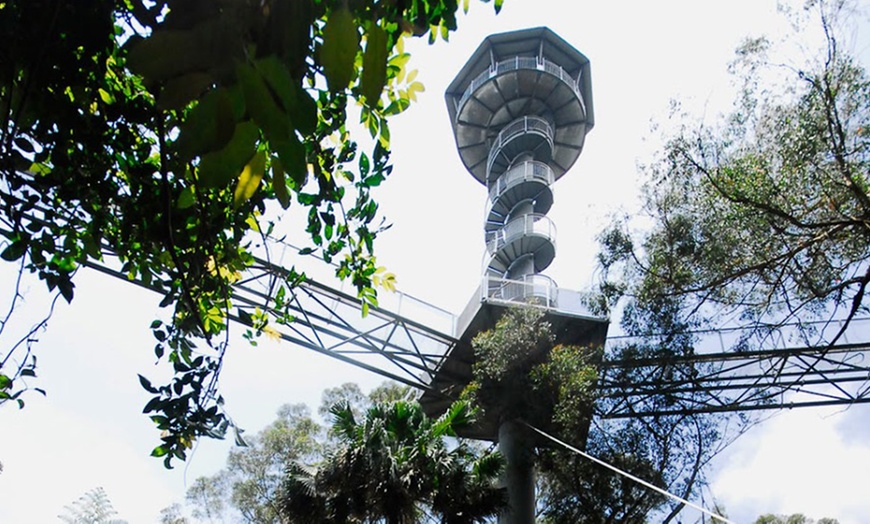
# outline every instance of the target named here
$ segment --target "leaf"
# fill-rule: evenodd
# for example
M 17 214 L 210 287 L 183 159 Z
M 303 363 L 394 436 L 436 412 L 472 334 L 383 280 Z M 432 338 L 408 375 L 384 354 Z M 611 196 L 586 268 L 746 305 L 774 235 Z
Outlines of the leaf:
M 259 133 L 257 126 L 253 122 L 247 121 L 236 125 L 234 134 L 224 148 L 219 151 L 209 153 L 203 156 L 199 166 L 199 181 L 206 187 L 224 187 L 237 176 L 248 161 L 254 156 L 256 143 Z
M 236 69 L 236 73 L 243 91 L 246 106 L 248 113 L 263 130 L 268 140 L 283 140 L 290 132 L 290 122 L 286 113 L 280 108 L 263 78 L 254 68 L 246 64 L 239 64 Z
M 126 62 L 131 71 L 142 76 L 151 81 L 160 81 L 176 76 L 188 66 L 183 60 L 179 60 L 179 51 L 190 49 L 195 37 L 193 31 L 157 30 L 144 39 L 130 39 L 129 51 Z
M 182 160 L 187 161 L 207 152 L 216 151 L 224 147 L 233 136 L 236 126 L 232 103 L 229 92 L 222 87 L 206 94 L 188 114 L 181 126 L 179 136 L 174 144 Z
M 271 162 L 272 174 L 272 187 L 276 197 L 284 210 L 290 206 L 291 200 L 287 188 L 285 173 L 281 164 L 280 159 L 274 157 Z
M 7 261 L 14 261 L 22 257 L 26 253 L 27 243 L 22 239 L 17 239 L 10 244 L 0 255 L 0 258 Z
M 184 188 L 180 194 L 177 201 L 176 206 L 179 209 L 186 209 L 194 205 L 195 199 L 194 191 L 192 186 L 187 186 L 189 187 Z
M 165 446 L 161 445 L 154 448 L 151 453 L 151 456 L 156 457 L 160 457 L 164 456 L 169 452 L 169 448 Z
M 503 4 L 503 0 L 495 0 L 494 3 L 495 12 L 498 14 L 501 10 Z
M 155 394 L 157 393 L 157 389 L 152 386 L 149 380 L 140 374 L 138 376 L 140 383 L 144 389 L 150 393 L 154 393 Z
M 312 0 L 272 0 L 268 31 L 270 48 L 289 64 L 289 72 L 294 78 L 301 79 L 308 70 L 306 60 L 310 51 L 311 35 L 310 27 L 314 21 L 312 5 Z
M 61 278 L 58 282 L 58 288 L 61 294 L 66 301 L 70 304 L 74 296 L 74 285 L 67 274 L 65 278 Z
M 424 92 L 425 88 L 423 84 L 419 82 L 412 82 L 408 87 L 407 94 L 408 92 L 408 98 L 413 101 L 417 101 L 416 94 L 418 92 Z
M 254 195 L 260 184 L 265 172 L 265 153 L 261 152 L 257 152 L 244 168 L 239 176 L 237 184 L 234 193 L 234 207 L 237 207 L 248 200 Z
M 278 155 L 285 172 L 293 182 L 293 188 L 297 190 L 301 189 L 305 184 L 308 172 L 305 148 L 295 135 L 291 134 L 286 140 L 271 143 L 273 149 Z
M 288 116 L 293 126 L 303 134 L 310 134 L 315 130 L 317 123 L 317 104 L 308 94 L 293 78 L 285 66 L 274 55 L 255 62 L 255 67 L 273 93 L 278 96 L 278 101 Z
M 344 91 L 349 85 L 354 73 L 354 63 L 359 47 L 359 35 L 351 13 L 347 7 L 343 6 L 330 13 L 323 31 L 323 44 L 320 57 L 329 90 L 334 93 Z
M 157 99 L 157 107 L 162 110 L 168 110 L 181 109 L 187 106 L 187 104 L 196 99 L 210 87 L 214 82 L 213 77 L 207 73 L 199 72 L 194 72 L 170 79 L 164 86 Z
M 373 23 L 368 31 L 366 39 L 366 46 L 363 58 L 363 67 L 361 77 L 361 88 L 367 104 L 371 107 L 377 106 L 387 79 L 387 39 L 386 32 L 379 26 Z
M 262 328 L 263 333 L 273 341 L 281 341 L 281 333 L 276 330 L 270 326 L 267 325 Z

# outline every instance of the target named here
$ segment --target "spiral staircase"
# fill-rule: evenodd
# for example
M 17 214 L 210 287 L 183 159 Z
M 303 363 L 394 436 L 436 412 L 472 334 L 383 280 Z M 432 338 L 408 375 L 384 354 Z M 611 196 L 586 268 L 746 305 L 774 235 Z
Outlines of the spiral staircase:
M 460 157 L 468 171 L 489 190 L 484 226 L 486 250 L 484 260 L 482 291 L 486 299 L 537 304 L 555 308 L 559 307 L 559 288 L 550 278 L 541 274 L 552 262 L 556 253 L 556 227 L 546 215 L 553 203 L 552 184 L 574 164 L 582 150 L 586 134 L 593 125 L 588 60 L 547 28 L 538 28 L 492 36 L 486 39 L 448 89 L 446 97 Z

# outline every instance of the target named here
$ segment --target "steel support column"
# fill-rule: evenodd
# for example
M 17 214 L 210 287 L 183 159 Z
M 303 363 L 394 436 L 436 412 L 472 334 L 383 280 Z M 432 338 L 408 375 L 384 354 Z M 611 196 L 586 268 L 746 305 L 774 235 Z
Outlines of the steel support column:
M 504 475 L 505 486 L 507 490 L 509 507 L 499 518 L 499 524 L 535 524 L 535 504 L 534 442 L 528 428 L 517 420 L 508 420 L 501 423 L 498 436 L 499 450 L 506 460 L 506 469 Z

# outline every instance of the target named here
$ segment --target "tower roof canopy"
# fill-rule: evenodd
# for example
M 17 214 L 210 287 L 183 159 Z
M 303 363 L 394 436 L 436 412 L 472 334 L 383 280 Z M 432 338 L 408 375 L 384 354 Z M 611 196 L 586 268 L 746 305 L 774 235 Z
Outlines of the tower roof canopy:
M 542 57 L 558 65 L 574 78 L 580 78 L 580 89 L 585 103 L 587 128 L 591 129 L 594 124 L 594 116 L 591 86 L 591 73 L 589 59 L 547 27 L 539 27 L 490 35 L 486 38 L 472 55 L 447 89 L 445 95 L 451 120 L 456 121 L 456 106 L 473 80 L 482 72 L 489 69 L 491 65 L 503 60 L 515 57 Z

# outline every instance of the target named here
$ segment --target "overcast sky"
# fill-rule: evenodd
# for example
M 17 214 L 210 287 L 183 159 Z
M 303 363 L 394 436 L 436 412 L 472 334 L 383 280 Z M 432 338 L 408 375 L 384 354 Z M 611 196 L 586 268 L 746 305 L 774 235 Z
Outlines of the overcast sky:
M 785 26 L 773 0 L 604 1 L 506 0 L 501 16 L 492 16 L 492 5 L 474 2 L 449 44 L 416 42 L 409 50 L 426 90 L 411 109 L 393 122 L 394 176 L 377 192 L 382 211 L 394 225 L 379 241 L 379 261 L 398 275 L 400 289 L 459 314 L 477 286 L 482 264 L 485 191 L 463 168 L 456 153 L 443 96 L 445 88 L 486 34 L 546 25 L 591 59 L 596 125 L 576 166 L 554 186 L 556 204 L 549 214 L 558 227 L 558 254 L 548 273 L 564 288 L 585 289 L 594 281 L 595 236 L 613 212 L 635 210 L 639 179 L 637 164 L 648 160 L 660 137 L 650 131 L 650 121 L 664 122 L 672 98 L 712 120 L 734 94 L 725 69 L 736 45 L 747 35 L 782 34 Z M 0 523 L 54 522 L 64 506 L 94 487 L 103 486 L 122 517 L 133 523 L 155 522 L 160 508 L 183 499 L 185 487 L 197 477 L 220 469 L 230 443 L 202 441 L 189 463 L 169 472 L 147 455 L 159 437 L 140 409 L 149 398 L 136 381 L 136 372 L 156 373 L 149 324 L 157 313 L 158 296 L 94 273 L 79 273 L 74 305 L 60 307 L 39 345 L 40 385 L 49 391 L 47 399 L 31 395 L 23 412 L 7 406 L 0 411 Z M 860 475 L 870 469 L 869 408 L 859 406 L 840 414 L 811 410 L 782 413 L 749 432 L 719 458 L 713 470 L 711 492 L 739 523 L 767 512 L 802 512 L 814 517 L 835 517 L 843 524 L 870 522 L 870 501 Z M 265 343 L 253 349 L 238 341 L 229 353 L 222 382 L 229 412 L 240 425 L 254 432 L 272 420 L 280 404 L 303 402 L 316 407 L 322 390 L 352 380 L 368 388 L 382 381 L 379 377 L 300 348 Z M 45 307 L 35 283 L 22 319 Z M 12 282 L 9 268 L 1 268 L 0 283 Z

